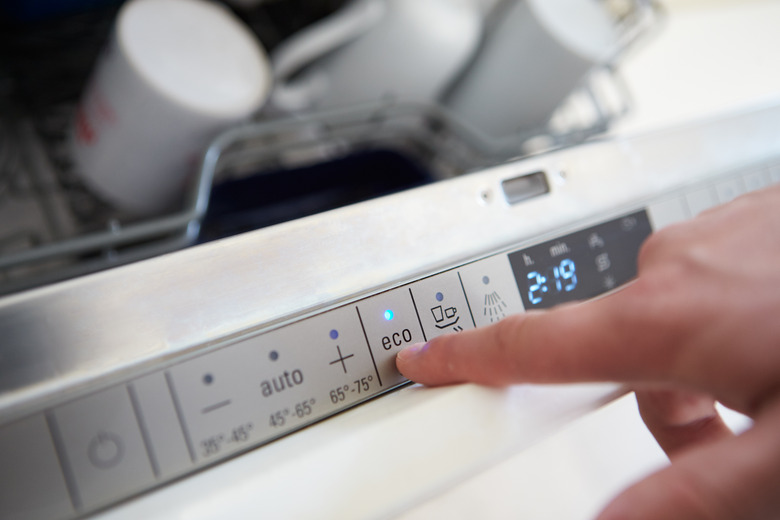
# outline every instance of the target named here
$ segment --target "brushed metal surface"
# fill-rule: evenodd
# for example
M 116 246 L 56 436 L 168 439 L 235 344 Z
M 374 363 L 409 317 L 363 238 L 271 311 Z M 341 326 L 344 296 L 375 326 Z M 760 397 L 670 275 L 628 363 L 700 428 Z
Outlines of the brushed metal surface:
M 38 407 L 65 397 L 63 392 L 83 392 L 98 378 L 139 371 L 155 363 L 243 331 L 281 321 L 557 230 L 628 206 L 719 171 L 725 171 L 780 155 L 780 106 L 753 109 L 669 131 L 633 137 L 617 137 L 506 164 L 477 173 L 192 248 L 123 267 L 0 299 L 0 423 L 25 413 L 33 400 Z M 501 182 L 509 177 L 545 170 L 550 183 L 550 193 L 510 207 L 502 195 Z

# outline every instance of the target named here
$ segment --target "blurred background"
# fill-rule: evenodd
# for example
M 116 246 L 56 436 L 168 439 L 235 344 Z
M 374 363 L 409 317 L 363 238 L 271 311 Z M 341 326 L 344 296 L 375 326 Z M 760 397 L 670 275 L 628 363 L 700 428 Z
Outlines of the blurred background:
M 614 71 L 626 53 L 661 28 L 665 14 L 658 4 L 642 0 L 526 0 L 374 0 L 158 1 L 160 5 L 208 3 L 226 9 L 238 31 L 248 30 L 257 49 L 260 83 L 271 85 L 248 115 L 217 127 L 198 128 L 175 115 L 153 121 L 136 114 L 160 109 L 137 92 L 156 88 L 164 104 L 181 107 L 186 98 L 213 79 L 202 45 L 215 57 L 230 47 L 217 37 L 196 42 L 190 57 L 174 27 L 168 40 L 123 26 L 131 27 L 131 9 L 151 2 L 107 0 L 34 1 L 2 0 L 0 4 L 0 294 L 8 294 L 481 169 L 513 158 L 573 144 L 604 132 L 630 111 L 630 92 Z M 141 87 L 116 73 L 117 54 L 133 63 L 128 74 L 143 78 Z M 100 123 L 110 117 L 125 133 L 120 135 Z M 141 208 L 139 202 L 161 198 L 162 205 Z M 172 152 L 189 139 L 187 156 Z M 184 76 L 191 73 L 202 78 L 185 83 Z

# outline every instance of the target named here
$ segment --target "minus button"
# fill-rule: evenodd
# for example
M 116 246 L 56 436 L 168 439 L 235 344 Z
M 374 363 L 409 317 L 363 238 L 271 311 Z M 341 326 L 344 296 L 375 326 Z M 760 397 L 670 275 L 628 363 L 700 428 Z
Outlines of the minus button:
M 224 407 L 230 405 L 232 401 L 229 399 L 222 401 L 208 406 L 202 409 L 201 413 L 206 414 L 216 410 Z

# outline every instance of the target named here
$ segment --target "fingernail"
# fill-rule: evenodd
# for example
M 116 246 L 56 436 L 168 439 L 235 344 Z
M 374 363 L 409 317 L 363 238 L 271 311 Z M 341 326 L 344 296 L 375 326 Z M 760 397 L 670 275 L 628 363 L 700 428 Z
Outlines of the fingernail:
M 397 357 L 405 361 L 410 360 L 428 349 L 429 345 L 428 343 L 415 343 L 401 350 L 397 355 Z

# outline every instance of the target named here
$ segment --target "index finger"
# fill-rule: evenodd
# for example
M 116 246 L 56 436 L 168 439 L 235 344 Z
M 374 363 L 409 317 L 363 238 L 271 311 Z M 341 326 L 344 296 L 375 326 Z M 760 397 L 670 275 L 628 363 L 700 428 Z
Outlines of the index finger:
M 673 331 L 666 327 L 659 327 L 646 319 L 637 302 L 649 301 L 642 294 L 647 289 L 639 281 L 603 298 L 580 303 L 564 305 L 545 311 L 533 311 L 509 317 L 489 327 L 438 337 L 425 344 L 415 345 L 400 352 L 396 361 L 399 371 L 409 379 L 429 385 L 439 385 L 466 382 L 473 382 L 489 385 L 502 385 L 521 382 L 545 383 L 614 381 L 624 382 L 647 381 L 666 381 L 674 379 L 679 351 L 668 347 Z

